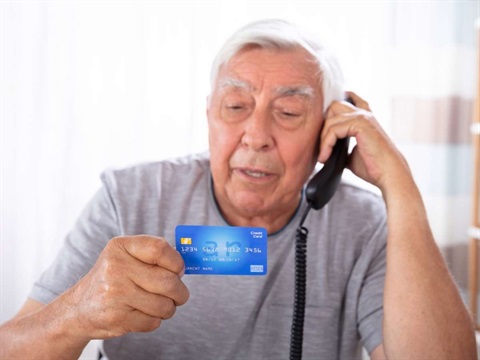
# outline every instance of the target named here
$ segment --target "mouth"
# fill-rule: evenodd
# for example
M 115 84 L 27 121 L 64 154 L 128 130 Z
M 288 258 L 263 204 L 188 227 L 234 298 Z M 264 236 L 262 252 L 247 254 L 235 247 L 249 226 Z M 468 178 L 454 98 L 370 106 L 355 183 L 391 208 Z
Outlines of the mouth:
M 260 178 L 268 175 L 267 173 L 258 171 L 247 170 L 243 170 L 244 173 L 248 175 L 256 178 Z
M 268 181 L 272 179 L 275 175 L 262 169 L 242 168 L 235 168 L 234 171 L 235 172 L 243 178 L 252 181 Z

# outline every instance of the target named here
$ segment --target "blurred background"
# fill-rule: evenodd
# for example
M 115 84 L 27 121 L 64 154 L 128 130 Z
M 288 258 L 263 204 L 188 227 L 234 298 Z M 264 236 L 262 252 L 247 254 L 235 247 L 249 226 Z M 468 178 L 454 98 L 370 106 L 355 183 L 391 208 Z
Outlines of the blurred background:
M 318 35 L 337 56 L 343 68 L 348 86 L 368 101 L 377 118 L 407 158 L 424 198 L 434 235 L 463 294 L 467 291 L 468 233 L 471 217 L 473 162 L 470 128 L 477 83 L 477 33 L 475 24 L 480 15 L 480 1 L 239 1 L 1 1 L 1 124 L 0 323 L 12 317 L 25 300 L 34 281 L 51 262 L 80 211 L 100 185 L 99 176 L 103 169 L 178 156 L 207 149 L 206 99 L 210 89 L 209 79 L 210 65 L 220 46 L 232 32 L 250 21 L 266 18 L 281 18 L 303 26 Z

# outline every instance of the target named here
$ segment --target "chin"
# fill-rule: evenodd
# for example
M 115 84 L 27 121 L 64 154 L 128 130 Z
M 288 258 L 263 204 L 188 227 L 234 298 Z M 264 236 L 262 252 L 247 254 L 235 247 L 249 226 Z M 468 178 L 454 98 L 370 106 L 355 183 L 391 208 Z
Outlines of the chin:
M 248 192 L 239 192 L 241 193 L 236 193 L 233 202 L 234 207 L 238 209 L 241 212 L 252 215 L 260 214 L 269 210 L 266 207 L 266 201 L 265 197 L 263 197 L 257 194 L 252 194 Z

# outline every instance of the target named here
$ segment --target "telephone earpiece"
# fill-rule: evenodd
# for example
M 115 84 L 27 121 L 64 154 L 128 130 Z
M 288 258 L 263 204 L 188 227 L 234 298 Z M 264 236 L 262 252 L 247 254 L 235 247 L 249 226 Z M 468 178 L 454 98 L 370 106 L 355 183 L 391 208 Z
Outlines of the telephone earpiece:
M 309 182 L 306 187 L 305 192 L 306 199 L 313 209 L 318 210 L 322 208 L 333 196 L 339 184 L 343 171 L 347 164 L 349 143 L 349 138 L 342 139 L 338 139 L 329 158 L 325 163 L 323 167 Z

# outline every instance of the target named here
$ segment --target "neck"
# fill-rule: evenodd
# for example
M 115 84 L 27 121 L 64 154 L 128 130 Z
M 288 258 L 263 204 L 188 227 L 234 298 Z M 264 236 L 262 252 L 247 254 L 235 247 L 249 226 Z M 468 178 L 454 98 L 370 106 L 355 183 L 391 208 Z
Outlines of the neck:
M 222 216 L 229 225 L 234 226 L 261 227 L 266 229 L 268 234 L 273 234 L 279 231 L 286 226 L 296 213 L 297 210 L 301 203 L 302 195 L 299 194 L 297 201 L 293 202 L 287 206 L 280 207 L 270 211 L 260 212 L 256 212 L 235 208 L 232 204 L 226 203 L 221 203 L 215 195 L 215 192 L 212 192 L 218 209 Z

